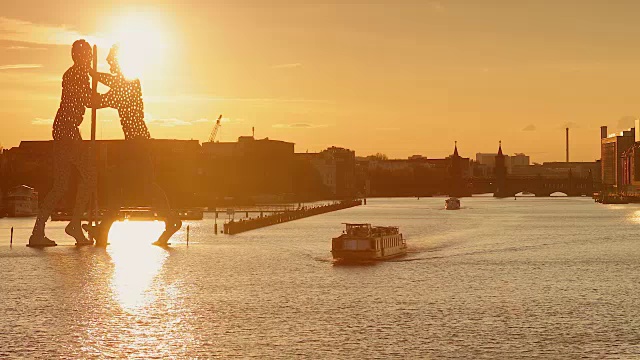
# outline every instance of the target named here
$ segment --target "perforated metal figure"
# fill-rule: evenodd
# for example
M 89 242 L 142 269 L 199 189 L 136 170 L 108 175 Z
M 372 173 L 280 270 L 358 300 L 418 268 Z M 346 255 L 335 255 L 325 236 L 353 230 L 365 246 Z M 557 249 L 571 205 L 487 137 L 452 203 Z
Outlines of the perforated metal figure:
M 100 108 L 110 107 L 118 110 L 124 135 L 126 140 L 143 139 L 150 139 L 151 137 L 148 129 L 144 120 L 144 105 L 142 95 L 141 85 L 139 79 L 128 79 L 123 76 L 118 60 L 118 46 L 114 45 L 111 49 L 107 58 L 110 68 L 111 74 L 102 73 L 98 73 L 98 80 L 109 87 L 109 91 L 100 97 Z
M 89 82 L 89 70 L 91 65 L 92 53 L 91 46 L 84 40 L 78 40 L 72 44 L 72 57 L 74 64 L 63 74 L 61 102 L 54 120 L 52 134 L 53 138 L 54 172 L 54 180 L 53 187 L 44 200 L 36 219 L 32 234 L 29 240 L 29 246 L 40 247 L 58 245 L 45 236 L 45 224 L 57 203 L 61 200 L 68 187 L 70 177 L 74 168 L 79 172 L 80 178 L 72 219 L 65 229 L 66 233 L 75 238 L 77 245 L 88 245 L 93 243 L 84 236 L 80 222 L 89 198 L 89 192 L 96 179 L 95 167 L 90 160 L 88 148 L 83 145 L 79 127 L 83 120 L 86 108 L 91 107 L 92 97 L 92 92 Z
M 100 82 L 108 86 L 110 90 L 100 96 L 98 108 L 110 107 L 118 110 L 125 139 L 131 141 L 126 145 L 131 147 L 131 154 L 130 161 L 136 162 L 136 170 L 144 175 L 144 192 L 148 194 L 155 206 L 155 210 L 159 211 L 165 217 L 165 230 L 158 240 L 153 244 L 160 245 L 167 245 L 169 238 L 183 226 L 176 213 L 172 211 L 167 197 L 163 189 L 155 182 L 151 152 L 147 140 L 152 138 L 144 120 L 144 105 L 140 83 L 139 79 L 127 79 L 122 73 L 118 60 L 118 46 L 114 45 L 111 49 L 107 58 L 111 74 L 101 73 L 95 74 Z M 95 231 L 95 235 L 99 244 L 106 244 L 106 238 L 120 205 L 112 203 L 112 207 L 102 222 Z

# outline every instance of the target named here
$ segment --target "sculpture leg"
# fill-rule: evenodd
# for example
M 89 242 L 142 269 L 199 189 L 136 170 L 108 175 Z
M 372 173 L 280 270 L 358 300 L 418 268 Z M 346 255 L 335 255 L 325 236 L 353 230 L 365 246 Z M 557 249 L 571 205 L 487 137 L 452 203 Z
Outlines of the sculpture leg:
M 54 162 L 53 166 L 54 176 L 54 180 L 53 187 L 47 195 L 42 205 L 39 210 L 29 242 L 29 246 L 56 246 L 56 243 L 50 240 L 45 237 L 45 225 L 55 207 L 63 197 L 68 187 L 71 167 L 69 157 L 70 153 L 68 148 L 62 144 L 54 143 Z

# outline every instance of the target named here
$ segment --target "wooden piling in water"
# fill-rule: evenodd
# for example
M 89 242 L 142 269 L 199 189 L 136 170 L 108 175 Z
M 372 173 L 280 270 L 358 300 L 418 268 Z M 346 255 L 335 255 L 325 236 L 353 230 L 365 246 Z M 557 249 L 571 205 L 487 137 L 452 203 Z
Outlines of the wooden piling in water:
M 10 234 L 10 247 L 12 247 L 13 241 L 14 227 L 11 227 Z

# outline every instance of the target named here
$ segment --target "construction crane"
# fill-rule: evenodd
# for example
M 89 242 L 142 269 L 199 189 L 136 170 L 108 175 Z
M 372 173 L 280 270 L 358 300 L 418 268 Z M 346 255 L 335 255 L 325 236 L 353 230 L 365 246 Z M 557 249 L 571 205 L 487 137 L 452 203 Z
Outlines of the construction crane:
M 220 115 L 217 120 L 213 128 L 209 138 L 209 142 L 214 142 L 218 131 L 221 125 L 221 123 L 222 115 Z

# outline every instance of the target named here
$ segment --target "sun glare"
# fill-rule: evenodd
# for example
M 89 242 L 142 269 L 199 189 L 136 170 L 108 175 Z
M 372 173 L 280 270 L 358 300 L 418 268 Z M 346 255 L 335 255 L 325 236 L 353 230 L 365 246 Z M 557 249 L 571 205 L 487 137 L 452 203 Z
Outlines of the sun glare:
M 154 280 L 162 267 L 168 255 L 166 250 L 150 245 L 163 232 L 164 224 L 156 221 L 152 222 L 133 222 L 125 221 L 114 223 L 109 234 L 110 245 L 107 250 L 112 258 L 115 268 L 112 280 L 112 288 L 115 299 L 125 311 L 132 313 L 149 304 L 155 300 L 155 295 L 150 289 Z
M 109 36 L 111 44 L 120 44 L 119 59 L 120 65 L 124 76 L 128 78 L 141 78 L 150 74 L 158 64 L 160 64 L 166 56 L 167 40 L 166 34 L 163 31 L 163 24 L 159 17 L 150 13 L 140 12 L 131 12 L 129 15 L 117 17 L 112 26 L 113 29 Z

